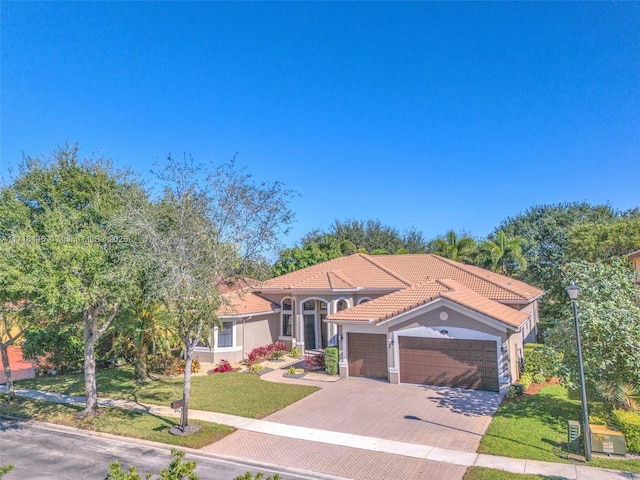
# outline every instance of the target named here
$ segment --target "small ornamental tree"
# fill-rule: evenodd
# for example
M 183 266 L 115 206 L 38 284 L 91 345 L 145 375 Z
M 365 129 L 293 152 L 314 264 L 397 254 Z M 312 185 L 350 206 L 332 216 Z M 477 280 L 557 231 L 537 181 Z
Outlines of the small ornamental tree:
M 182 415 L 180 425 L 181 431 L 187 431 L 194 347 L 201 341 L 208 341 L 214 326 L 222 327 L 216 313 L 225 300 L 220 289 L 239 278 L 267 253 L 279 246 L 279 235 L 287 230 L 294 216 L 285 204 L 289 194 L 279 182 L 256 184 L 244 170 L 237 167 L 234 159 L 231 163 L 218 167 L 195 164 L 189 157 L 177 162 L 170 156 L 157 176 L 163 187 L 161 195 L 152 204 L 132 207 L 126 221 L 134 243 L 139 264 L 144 265 L 147 275 L 145 288 L 150 300 L 160 300 L 174 321 L 174 328 L 181 341 L 185 359 Z

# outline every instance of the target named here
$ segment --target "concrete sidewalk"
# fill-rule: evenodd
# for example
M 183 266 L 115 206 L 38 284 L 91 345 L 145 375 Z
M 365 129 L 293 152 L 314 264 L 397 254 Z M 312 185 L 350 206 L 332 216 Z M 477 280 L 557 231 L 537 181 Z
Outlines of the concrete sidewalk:
M 288 425 L 226 414 L 190 409 L 189 414 L 190 419 L 207 421 L 232 426 L 241 430 L 332 445 L 385 453 L 468 467 L 475 466 L 492 468 L 517 473 L 533 474 L 575 480 L 640 480 L 640 474 L 577 465 L 509 458 L 396 441 L 319 429 Z M 179 413 L 168 407 L 142 404 L 120 400 L 100 399 L 98 404 L 103 407 L 111 407 L 149 413 L 160 416 L 179 417 Z M 22 397 L 64 404 L 84 405 L 84 398 L 28 389 L 16 389 L 16 394 Z M 6 393 L 6 387 L 0 386 L 0 393 Z

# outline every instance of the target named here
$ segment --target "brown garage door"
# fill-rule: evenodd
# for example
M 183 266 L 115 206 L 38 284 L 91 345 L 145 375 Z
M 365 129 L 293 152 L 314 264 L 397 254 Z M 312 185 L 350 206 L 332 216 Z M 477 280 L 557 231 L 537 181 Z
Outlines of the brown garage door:
M 496 341 L 472 340 L 441 339 L 399 336 L 399 352 L 400 382 L 498 391 L 499 391 L 497 361 Z
M 384 379 L 388 380 L 387 357 L 387 348 L 386 335 L 382 334 L 370 334 L 348 333 L 348 358 L 349 376 Z

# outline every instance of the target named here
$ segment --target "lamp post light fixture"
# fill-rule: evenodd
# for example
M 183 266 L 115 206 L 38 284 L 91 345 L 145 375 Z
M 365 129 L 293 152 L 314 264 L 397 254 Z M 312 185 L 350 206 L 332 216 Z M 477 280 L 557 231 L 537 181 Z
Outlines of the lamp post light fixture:
M 566 289 L 566 291 L 572 303 L 573 312 L 576 334 L 580 385 L 581 389 L 581 396 L 583 420 L 584 444 L 586 461 L 591 461 L 591 440 L 589 428 L 589 421 L 585 382 L 581 343 L 578 319 L 577 302 L 580 288 L 572 281 Z

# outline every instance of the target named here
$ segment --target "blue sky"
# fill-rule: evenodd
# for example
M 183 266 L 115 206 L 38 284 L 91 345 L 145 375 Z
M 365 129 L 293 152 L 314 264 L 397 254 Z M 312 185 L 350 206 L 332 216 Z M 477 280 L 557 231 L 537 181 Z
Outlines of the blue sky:
M 534 205 L 570 201 L 611 204 L 616 210 L 640 206 L 640 3 L 378 3 L 56 2 L 34 3 L 3 1 L 1 5 L 1 117 L 0 174 L 5 174 L 25 155 L 45 154 L 64 141 L 79 142 L 83 154 L 97 153 L 145 174 L 157 160 L 186 153 L 201 161 L 226 162 L 238 151 L 238 160 L 259 180 L 281 180 L 301 194 L 291 205 L 298 219 L 285 243 L 292 244 L 313 228 L 325 229 L 336 219 L 377 219 L 402 231 L 414 225 L 429 239 L 452 228 L 486 236 L 502 220 Z

